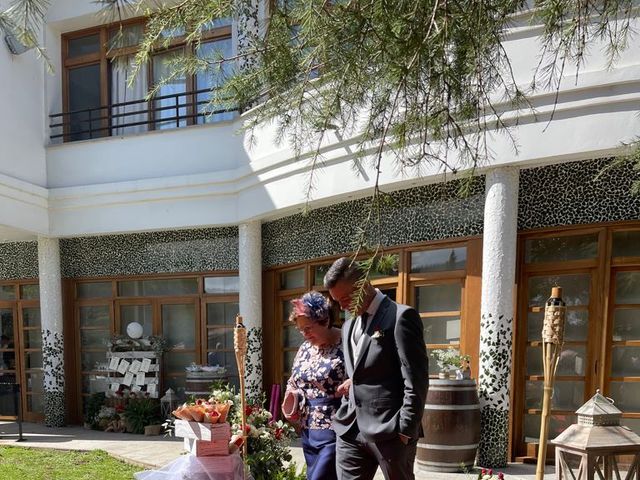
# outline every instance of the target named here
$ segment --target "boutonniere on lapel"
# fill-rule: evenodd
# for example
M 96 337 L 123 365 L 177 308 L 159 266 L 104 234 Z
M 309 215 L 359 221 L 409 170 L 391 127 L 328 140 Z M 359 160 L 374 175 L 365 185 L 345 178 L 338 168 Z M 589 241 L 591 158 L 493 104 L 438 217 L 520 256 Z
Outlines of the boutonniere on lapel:
M 384 331 L 382 330 L 378 327 L 373 332 L 370 338 L 380 341 L 384 338 Z

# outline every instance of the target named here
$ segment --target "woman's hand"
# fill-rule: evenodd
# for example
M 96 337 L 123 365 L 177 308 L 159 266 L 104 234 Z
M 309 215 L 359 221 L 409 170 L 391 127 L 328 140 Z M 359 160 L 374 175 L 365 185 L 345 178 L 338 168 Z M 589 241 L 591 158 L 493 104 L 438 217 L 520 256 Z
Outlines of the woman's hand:
M 347 379 L 341 384 L 337 387 L 336 392 L 336 397 L 339 397 L 348 396 L 350 387 L 352 382 L 351 379 Z

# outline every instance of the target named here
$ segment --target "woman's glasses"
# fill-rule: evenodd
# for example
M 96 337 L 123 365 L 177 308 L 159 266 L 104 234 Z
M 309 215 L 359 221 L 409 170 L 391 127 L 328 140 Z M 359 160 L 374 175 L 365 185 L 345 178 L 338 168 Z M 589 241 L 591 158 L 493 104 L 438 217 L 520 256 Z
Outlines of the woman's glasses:
M 297 331 L 303 335 L 309 334 L 313 329 L 314 327 L 314 325 L 308 325 L 308 326 L 301 328 L 296 327 Z

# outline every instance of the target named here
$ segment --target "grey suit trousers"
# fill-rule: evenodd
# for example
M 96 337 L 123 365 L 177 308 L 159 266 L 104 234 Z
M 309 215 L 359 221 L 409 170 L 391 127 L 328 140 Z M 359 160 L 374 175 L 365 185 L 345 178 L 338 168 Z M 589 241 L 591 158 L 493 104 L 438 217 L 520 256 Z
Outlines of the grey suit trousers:
M 338 480 L 372 480 L 379 465 L 386 480 L 415 480 L 413 471 L 417 445 L 417 441 L 410 441 L 408 445 L 403 444 L 399 437 L 375 442 L 366 442 L 358 431 L 356 424 L 347 434 L 337 437 L 336 448 L 336 459 L 339 466 L 337 470 Z

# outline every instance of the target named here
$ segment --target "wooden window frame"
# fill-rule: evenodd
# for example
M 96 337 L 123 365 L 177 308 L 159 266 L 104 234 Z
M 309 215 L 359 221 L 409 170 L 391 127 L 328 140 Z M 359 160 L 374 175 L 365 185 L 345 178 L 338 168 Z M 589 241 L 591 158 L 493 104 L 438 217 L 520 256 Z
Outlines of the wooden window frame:
M 525 409 L 525 389 L 527 380 L 540 381 L 544 376 L 526 376 L 526 347 L 540 345 L 538 341 L 529 341 L 526 322 L 530 308 L 528 304 L 528 282 L 531 277 L 555 275 L 587 274 L 591 276 L 589 304 L 589 326 L 585 342 L 567 342 L 567 344 L 584 344 L 586 359 L 585 372 L 584 376 L 568 376 L 556 377 L 561 380 L 584 380 L 584 392 L 586 401 L 601 383 L 599 376 L 602 372 L 602 348 L 594 341 L 589 341 L 590 338 L 601 338 L 605 325 L 597 320 L 605 302 L 603 296 L 603 273 L 606 269 L 606 258 L 610 251 L 609 237 L 606 226 L 570 226 L 550 228 L 519 233 L 518 237 L 516 305 L 514 311 L 514 337 L 511 400 L 512 408 L 510 412 L 510 446 L 511 458 L 520 461 L 526 461 L 537 456 L 537 444 L 524 442 L 524 414 L 539 414 L 541 409 Z M 525 263 L 525 244 L 527 240 L 543 238 L 586 235 L 596 234 L 597 249 L 595 258 L 590 259 L 533 263 Z M 554 410 L 554 414 L 567 414 L 574 415 L 574 411 Z M 547 449 L 548 459 L 554 457 L 554 448 Z M 571 307 L 571 309 L 584 309 Z
M 480 236 L 424 242 L 397 246 L 384 250 L 384 254 L 399 254 L 398 275 L 372 279 L 372 286 L 386 288 L 396 287 L 396 302 L 409 305 L 412 286 L 415 282 L 433 281 L 437 279 L 443 281 L 460 281 L 464 284 L 461 293 L 461 348 L 472 357 L 472 373 L 476 378 L 478 372 L 482 243 Z M 283 341 L 284 323 L 282 301 L 299 296 L 312 289 L 326 294 L 325 286 L 315 284 L 315 266 L 330 264 L 341 256 L 349 256 L 349 254 L 316 258 L 312 260 L 281 266 L 272 267 L 263 271 L 263 283 L 266 287 L 263 293 L 264 313 L 264 332 L 273 331 L 273 334 L 265 335 L 265 344 L 264 349 L 266 353 L 264 379 L 265 385 L 274 384 L 282 385 L 285 380 Z M 448 271 L 423 274 L 410 274 L 410 252 L 456 247 L 467 246 L 467 265 L 465 270 Z M 293 289 L 280 290 L 280 273 L 305 268 L 306 283 L 304 287 Z
M 111 107 L 113 100 L 111 96 L 111 60 L 119 56 L 135 54 L 138 50 L 138 46 L 130 46 L 112 49 L 108 47 L 110 33 L 119 28 L 134 25 L 142 25 L 146 29 L 146 22 L 144 18 L 136 18 L 61 34 L 62 95 L 62 112 L 65 123 L 70 111 L 69 104 L 69 69 L 96 64 L 100 64 L 100 110 L 102 119 L 100 127 L 105 129 L 103 137 L 112 136 Z M 68 41 L 79 38 L 97 34 L 100 38 L 100 48 L 99 52 L 72 58 L 68 56 Z M 148 92 L 153 86 L 153 56 L 180 48 L 185 49 L 189 48 L 194 55 L 198 44 L 192 43 L 188 45 L 185 34 L 171 39 L 167 47 L 160 47 L 155 50 L 146 66 L 148 73 Z M 201 37 L 200 44 L 228 38 L 232 38 L 232 24 L 212 29 L 203 33 Z M 197 118 L 192 116 L 197 100 L 197 95 L 185 95 L 185 101 L 187 108 L 186 126 L 197 125 Z M 148 131 L 156 130 L 153 115 L 153 100 L 149 100 L 147 108 L 149 112 L 148 117 Z M 192 92 L 196 83 L 196 75 L 188 75 L 186 82 L 186 92 Z M 68 142 L 70 133 L 67 124 L 63 129 L 63 141 Z
M 75 380 L 74 391 L 78 402 L 70 410 L 71 422 L 81 423 L 83 415 L 83 399 L 91 395 L 83 392 L 83 376 L 105 372 L 81 371 L 81 353 L 88 350 L 82 349 L 80 334 L 80 307 L 89 306 L 109 305 L 111 318 L 110 334 L 112 335 L 121 330 L 120 305 L 151 305 L 153 323 L 152 334 L 157 336 L 162 330 L 162 320 L 161 313 L 162 305 L 175 304 L 194 304 L 196 317 L 194 326 L 195 340 L 194 349 L 184 350 L 176 350 L 176 353 L 195 353 L 195 360 L 200 363 L 206 362 L 207 354 L 206 319 L 206 303 L 225 301 L 239 302 L 239 293 L 211 294 L 204 292 L 204 277 L 218 277 L 239 276 L 238 270 L 221 270 L 212 272 L 172 273 L 149 274 L 130 276 L 86 277 L 69 280 L 69 287 L 70 294 L 67 300 L 72 307 L 68 314 L 73 316 L 73 324 L 77 333 L 73 339 L 67 340 L 66 347 L 73 345 L 72 365 L 67 373 Z M 118 291 L 118 283 L 124 281 L 187 279 L 197 278 L 197 293 L 180 295 L 136 296 L 121 296 Z M 85 283 L 107 283 L 111 281 L 111 297 L 78 298 L 78 285 Z M 161 379 L 161 390 L 163 384 Z

